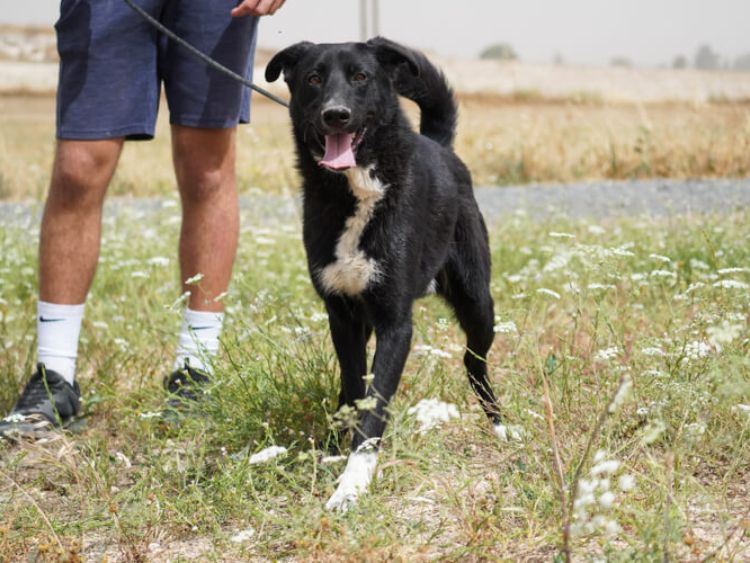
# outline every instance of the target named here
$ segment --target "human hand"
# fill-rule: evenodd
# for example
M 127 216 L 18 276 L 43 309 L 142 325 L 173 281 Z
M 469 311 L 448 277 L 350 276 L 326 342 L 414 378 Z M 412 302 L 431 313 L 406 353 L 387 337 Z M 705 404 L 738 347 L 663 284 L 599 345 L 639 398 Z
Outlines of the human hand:
M 273 15 L 285 2 L 285 0 L 243 0 L 230 12 L 233 17 Z

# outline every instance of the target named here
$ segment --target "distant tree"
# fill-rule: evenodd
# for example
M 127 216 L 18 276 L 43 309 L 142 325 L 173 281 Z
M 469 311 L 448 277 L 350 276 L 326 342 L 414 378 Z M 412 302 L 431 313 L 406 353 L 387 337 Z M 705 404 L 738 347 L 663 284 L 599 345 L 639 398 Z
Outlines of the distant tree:
M 518 56 L 510 44 L 506 43 L 500 43 L 487 46 L 480 54 L 480 59 L 510 60 L 517 60 Z
M 610 66 L 614 67 L 627 68 L 633 68 L 633 63 L 629 58 L 621 56 L 615 56 L 610 61 Z
M 712 50 L 710 46 L 704 44 L 699 47 L 696 53 L 694 61 L 694 65 L 696 69 L 705 70 L 716 70 L 720 68 L 720 58 L 718 54 Z
M 553 60 L 553 64 L 557 66 L 561 66 L 565 65 L 565 61 L 563 56 L 561 53 L 557 52 L 554 56 Z
M 733 65 L 733 69 L 739 71 L 750 71 L 750 53 L 746 53 L 736 58 Z
M 688 67 L 688 62 L 687 58 L 683 55 L 677 55 L 673 61 L 672 66 L 673 69 L 684 69 Z

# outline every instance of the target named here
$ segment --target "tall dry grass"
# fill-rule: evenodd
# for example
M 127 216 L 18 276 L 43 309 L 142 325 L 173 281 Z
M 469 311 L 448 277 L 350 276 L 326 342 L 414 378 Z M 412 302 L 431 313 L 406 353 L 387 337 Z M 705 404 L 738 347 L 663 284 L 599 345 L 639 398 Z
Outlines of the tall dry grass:
M 456 149 L 471 169 L 478 184 L 503 185 L 531 182 L 552 182 L 655 177 L 691 178 L 696 177 L 745 176 L 750 172 L 750 105 L 743 103 L 718 103 L 694 105 L 685 103 L 655 104 L 606 104 L 595 98 L 544 100 L 530 93 L 508 97 L 468 96 L 460 97 L 460 119 Z M 54 146 L 54 99 L 47 97 L 15 97 L 0 97 L 0 200 L 42 199 L 46 191 Z M 298 184 L 286 110 L 256 98 L 252 126 L 239 128 L 238 169 L 241 191 L 258 190 L 275 193 L 294 192 Z M 128 143 L 109 193 L 117 195 L 154 196 L 174 193 L 167 116 L 163 109 L 155 141 Z M 413 106 L 408 114 L 417 116 Z

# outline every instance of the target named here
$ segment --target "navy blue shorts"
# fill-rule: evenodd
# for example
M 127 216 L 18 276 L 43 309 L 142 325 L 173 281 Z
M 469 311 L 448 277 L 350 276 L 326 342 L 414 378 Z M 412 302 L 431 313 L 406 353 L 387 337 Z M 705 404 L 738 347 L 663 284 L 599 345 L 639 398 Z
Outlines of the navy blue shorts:
M 61 0 L 60 17 L 56 25 L 60 67 L 57 101 L 57 137 L 63 139 L 102 139 L 120 137 L 135 139 L 153 139 L 162 82 L 167 99 L 171 124 L 207 128 L 229 128 L 249 121 L 250 89 L 210 67 L 158 32 L 122 0 Z M 254 17 L 232 18 L 229 11 L 238 4 L 238 0 L 137 0 L 142 7 L 166 26 L 197 48 L 236 72 L 251 79 L 258 19 Z

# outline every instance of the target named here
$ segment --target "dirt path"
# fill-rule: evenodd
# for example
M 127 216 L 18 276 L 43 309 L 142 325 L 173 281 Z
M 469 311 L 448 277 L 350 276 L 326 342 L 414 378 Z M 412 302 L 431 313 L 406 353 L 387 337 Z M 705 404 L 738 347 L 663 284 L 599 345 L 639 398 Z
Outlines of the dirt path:
M 614 181 L 568 184 L 546 184 L 503 187 L 477 187 L 476 195 L 486 219 L 490 225 L 512 214 L 523 213 L 535 220 L 557 217 L 594 220 L 621 217 L 659 216 L 718 213 L 722 214 L 750 206 L 750 179 Z M 248 217 L 259 225 L 268 226 L 280 221 L 298 220 L 299 199 L 287 196 L 257 195 L 242 197 L 241 204 Z M 39 219 L 41 203 L 0 203 L 0 222 L 33 226 Z M 150 199 L 112 199 L 107 204 L 107 213 L 114 213 L 125 207 L 136 213 L 148 213 L 169 206 L 177 208 L 173 200 Z

